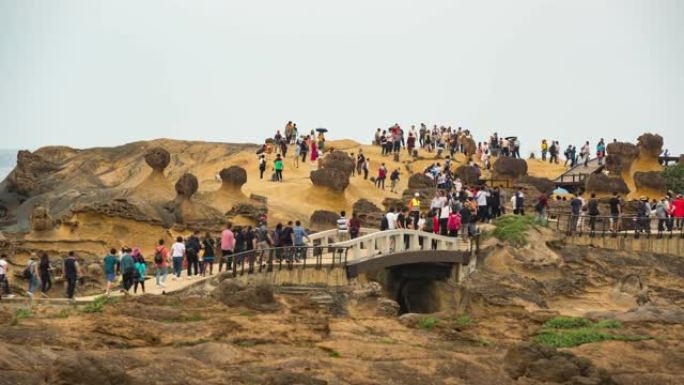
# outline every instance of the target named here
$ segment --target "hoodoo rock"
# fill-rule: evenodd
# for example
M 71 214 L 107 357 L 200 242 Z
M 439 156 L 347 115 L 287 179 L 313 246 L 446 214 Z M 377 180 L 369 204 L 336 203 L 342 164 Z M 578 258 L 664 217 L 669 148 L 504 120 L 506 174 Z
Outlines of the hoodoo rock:
M 624 171 L 628 171 L 632 163 L 637 157 L 639 153 L 637 146 L 631 143 L 623 142 L 612 142 L 607 145 L 606 149 L 608 154 L 606 158 L 606 168 L 609 172 L 618 174 L 618 175 Z
M 500 157 L 493 163 L 493 173 L 495 178 L 516 179 L 527 174 L 528 168 L 527 163 L 524 159 L 508 157 Z
M 38 154 L 25 150 L 17 152 L 17 163 L 15 168 L 8 178 L 9 186 L 10 190 L 22 195 L 29 196 L 40 192 L 40 184 L 46 175 L 59 169 L 57 165 Z
M 163 172 L 164 169 L 169 165 L 170 161 L 170 153 L 163 148 L 159 147 L 153 147 L 147 151 L 144 157 L 147 164 L 155 171 Z
M 47 208 L 41 205 L 38 205 L 33 208 L 30 218 L 31 228 L 35 231 L 43 231 L 52 230 L 54 227 L 54 222 Z
M 313 212 L 310 218 L 310 226 L 315 230 L 326 230 L 335 227 L 337 224 L 337 219 L 339 218 L 339 214 L 331 211 L 323 210 L 317 210 Z
M 336 168 L 323 168 L 311 172 L 310 178 L 314 186 L 325 187 L 337 193 L 343 193 L 349 184 L 349 175 L 342 171 Z
M 222 187 L 227 188 L 236 189 L 240 189 L 247 181 L 247 173 L 245 169 L 241 167 L 237 166 L 232 166 L 227 168 L 222 169 L 219 174 L 222 181 Z
M 198 189 L 199 185 L 197 178 L 193 174 L 185 173 L 178 180 L 175 185 L 175 189 L 178 196 L 183 198 L 190 199 L 192 195 L 196 193 Z
M 629 193 L 629 189 L 625 182 L 621 177 L 609 176 L 602 173 L 592 174 L 587 177 L 585 184 L 585 190 L 589 192 L 601 194 L 611 194 L 614 192 L 621 194 L 625 194 Z
M 413 189 L 435 188 L 435 184 L 434 180 L 424 174 L 417 173 L 412 175 L 409 179 L 408 184 L 408 188 Z
M 460 178 L 463 183 L 468 184 L 477 184 L 481 176 L 481 172 L 476 166 L 463 165 L 458 167 L 455 171 L 456 177 Z
M 665 193 L 667 190 L 666 183 L 660 172 L 653 171 L 649 172 L 635 172 L 633 177 L 637 189 L 647 189 L 659 192 Z
M 637 146 L 640 156 L 644 156 L 657 157 L 661 154 L 664 141 L 663 140 L 662 136 L 657 134 L 645 133 L 638 137 L 638 142 Z
M 343 172 L 347 175 L 347 179 L 350 176 L 355 167 L 355 163 L 353 159 L 346 153 L 342 151 L 336 150 L 326 154 L 325 156 L 319 159 L 319 168 L 326 169 L 335 169 L 339 170 Z
M 371 202 L 365 199 L 361 199 L 354 203 L 353 208 L 353 213 L 357 214 L 359 220 L 362 226 L 367 227 L 377 227 L 382 219 L 383 213 L 381 209 Z

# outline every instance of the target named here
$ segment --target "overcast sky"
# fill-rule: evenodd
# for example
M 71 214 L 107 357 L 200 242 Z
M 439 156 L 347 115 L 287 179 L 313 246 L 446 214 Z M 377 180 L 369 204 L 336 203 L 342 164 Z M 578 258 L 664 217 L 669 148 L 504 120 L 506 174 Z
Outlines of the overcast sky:
M 0 0 L 0 128 L 5 148 L 35 148 L 56 143 L 75 147 L 108 146 L 158 137 L 231 142 L 258 142 L 292 119 L 303 129 L 329 127 L 332 138 L 344 137 L 369 142 L 374 130 L 397 122 L 405 127 L 422 122 L 467 127 L 480 139 L 494 131 L 504 135 L 519 134 L 526 150 L 537 149 L 539 138 L 559 139 L 562 145 L 606 137 L 632 141 L 644 130 L 661 133 L 672 153 L 684 153 L 684 0 L 585 0 L 427 1 L 378 0 L 200 1 Z

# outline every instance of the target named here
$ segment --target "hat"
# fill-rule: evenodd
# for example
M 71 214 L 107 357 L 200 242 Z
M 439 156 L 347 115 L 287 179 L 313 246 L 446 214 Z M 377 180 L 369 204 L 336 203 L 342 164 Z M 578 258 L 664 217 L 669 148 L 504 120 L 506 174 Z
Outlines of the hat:
M 414 195 L 415 197 L 419 197 L 420 195 L 417 191 Z

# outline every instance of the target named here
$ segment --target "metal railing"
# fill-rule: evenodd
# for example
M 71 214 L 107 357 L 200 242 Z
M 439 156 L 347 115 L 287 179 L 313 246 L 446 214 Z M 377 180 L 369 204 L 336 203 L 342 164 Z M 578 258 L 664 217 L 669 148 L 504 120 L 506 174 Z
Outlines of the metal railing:
M 684 218 L 659 218 L 650 216 L 624 215 L 607 216 L 599 215 L 589 215 L 585 213 L 575 214 L 564 212 L 549 212 L 549 222 L 556 222 L 555 230 L 570 235 L 580 236 L 584 235 L 606 237 L 631 237 L 638 238 L 643 237 L 668 238 L 680 237 L 684 238 Z
M 561 184 L 565 183 L 570 184 L 581 183 L 585 181 L 589 174 L 587 173 L 582 173 L 580 174 L 570 174 L 566 175 L 564 174 L 559 177 L 556 181 L 556 183 L 561 183 Z

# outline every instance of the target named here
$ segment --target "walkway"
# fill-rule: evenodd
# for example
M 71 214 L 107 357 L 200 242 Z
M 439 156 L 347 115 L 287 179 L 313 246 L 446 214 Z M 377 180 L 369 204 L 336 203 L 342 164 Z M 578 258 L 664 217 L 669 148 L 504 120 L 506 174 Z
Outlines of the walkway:
M 601 172 L 605 164 L 605 160 L 601 165 L 597 157 L 589 160 L 586 167 L 583 162 L 570 169 L 554 180 L 554 183 L 562 187 L 565 186 L 576 186 L 583 185 L 588 175 Z

